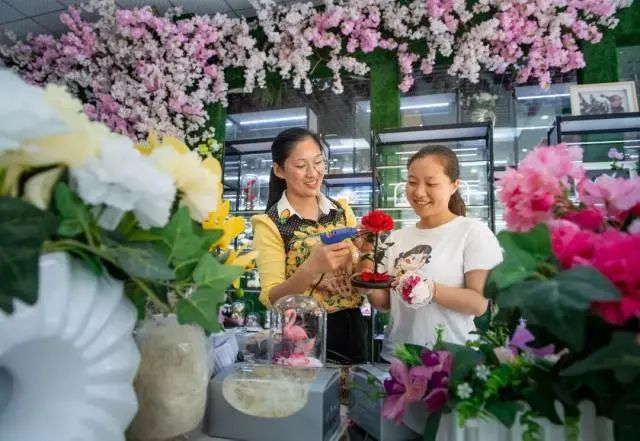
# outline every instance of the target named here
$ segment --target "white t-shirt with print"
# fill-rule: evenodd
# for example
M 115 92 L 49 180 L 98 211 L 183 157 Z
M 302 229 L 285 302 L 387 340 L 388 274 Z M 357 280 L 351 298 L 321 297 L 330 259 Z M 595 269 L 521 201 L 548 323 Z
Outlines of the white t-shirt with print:
M 452 287 L 464 287 L 464 273 L 474 270 L 489 270 L 502 261 L 502 253 L 498 240 L 486 224 L 478 220 L 459 216 L 447 223 L 431 229 L 420 229 L 415 226 L 394 231 L 384 242 L 390 246 L 386 251 L 382 270 L 395 277 L 410 271 L 417 271 L 431 276 L 435 282 Z M 400 292 L 392 287 L 391 292 L 390 320 L 386 328 L 381 357 L 390 361 L 397 343 L 409 343 L 421 345 L 434 344 L 436 336 L 436 326 L 440 324 L 444 325 L 444 341 L 461 344 L 473 338 L 469 333 L 475 329 L 473 316 L 460 313 L 433 303 L 415 309 L 405 303 Z

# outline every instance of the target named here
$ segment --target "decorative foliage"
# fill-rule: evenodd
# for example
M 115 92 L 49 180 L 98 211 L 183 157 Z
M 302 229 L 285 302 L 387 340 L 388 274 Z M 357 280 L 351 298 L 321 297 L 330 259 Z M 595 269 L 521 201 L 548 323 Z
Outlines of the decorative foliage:
M 237 230 L 228 231 L 223 215 L 220 194 L 221 178 L 217 161 L 210 157 L 203 159 L 177 139 L 166 138 L 137 149 L 129 138 L 112 133 L 99 123 L 89 121 L 80 103 L 59 86 L 49 85 L 44 90 L 28 85 L 8 70 L 0 70 L 0 95 L 5 98 L 0 113 L 5 116 L 0 122 L 0 230 L 3 234 L 0 247 L 4 257 L 0 265 L 3 288 L 0 292 L 0 309 L 12 313 L 16 299 L 32 305 L 38 300 L 38 256 L 43 252 L 66 251 L 83 260 L 96 273 L 108 272 L 114 277 L 125 281 L 128 295 L 143 315 L 147 301 L 152 302 L 155 310 L 163 313 L 176 312 L 180 322 L 197 324 L 209 332 L 219 330 L 218 307 L 224 300 L 225 289 L 244 272 L 250 261 L 225 248 Z M 215 212 L 219 221 L 214 229 L 203 229 L 199 222 L 208 217 L 210 212 Z M 32 116 L 23 120 L 29 108 Z
M 104 122 L 114 131 L 141 141 L 152 127 L 163 136 L 185 138 L 192 147 L 208 146 L 214 134 L 208 122 L 207 106 L 216 103 L 226 104 L 228 85 L 225 76 L 243 76 L 244 92 L 251 92 L 255 86 L 265 87 L 267 74 L 274 73 L 311 93 L 314 75 L 331 73 L 333 92 L 342 93 L 341 74 L 365 75 L 369 69 L 369 53 L 391 51 L 397 56 L 401 74 L 400 90 L 407 91 L 412 86 L 415 67 L 429 75 L 437 61 L 449 60 L 451 75 L 477 82 L 481 70 L 502 73 L 515 68 L 519 83 L 535 79 L 544 87 L 551 83 L 551 70 L 571 71 L 585 67 L 580 43 L 601 41 L 603 30 L 617 26 L 616 10 L 631 4 L 629 0 L 569 0 L 563 1 L 523 0 L 515 3 L 510 0 L 353 0 L 348 2 L 328 0 L 317 10 L 310 2 L 279 6 L 272 0 L 251 0 L 258 13 L 256 22 L 222 15 L 208 16 L 182 15 L 174 9 L 161 17 L 155 15 L 149 6 L 128 10 L 118 9 L 113 0 L 86 0 L 85 9 L 99 14 L 95 24 L 83 20 L 78 9 L 72 7 L 59 18 L 70 30 L 58 38 L 48 35 L 39 35 L 0 49 L 0 56 L 33 84 L 57 83 L 66 85 L 84 101 L 86 110 L 93 120 Z

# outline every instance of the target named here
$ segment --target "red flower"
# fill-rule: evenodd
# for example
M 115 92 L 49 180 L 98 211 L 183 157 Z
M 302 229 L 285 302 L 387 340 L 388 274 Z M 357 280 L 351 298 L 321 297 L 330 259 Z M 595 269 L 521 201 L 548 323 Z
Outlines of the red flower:
M 391 231 L 394 226 L 394 222 L 392 217 L 383 212 L 378 210 L 374 210 L 363 217 L 361 221 L 363 227 L 368 231 L 373 233 L 377 233 L 385 231 Z
M 390 277 L 386 272 L 382 273 L 374 273 L 367 271 L 363 271 L 360 275 L 362 281 L 365 282 L 388 282 L 390 279 Z

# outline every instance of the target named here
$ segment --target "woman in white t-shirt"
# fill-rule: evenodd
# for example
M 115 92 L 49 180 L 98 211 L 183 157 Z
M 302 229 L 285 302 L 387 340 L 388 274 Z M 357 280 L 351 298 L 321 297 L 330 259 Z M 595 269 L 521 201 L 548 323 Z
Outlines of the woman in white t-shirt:
M 396 278 L 390 290 L 372 290 L 368 292 L 370 302 L 375 309 L 390 310 L 390 320 L 386 330 L 381 357 L 387 360 L 391 359 L 396 343 L 434 344 L 437 325 L 444 325 L 444 341 L 461 344 L 474 337 L 469 333 L 475 329 L 473 318 L 486 313 L 488 302 L 482 293 L 489 270 L 502 261 L 501 249 L 493 232 L 481 221 L 465 217 L 465 205 L 459 193 L 459 163 L 454 152 L 445 146 L 427 146 L 411 157 L 408 163 L 407 199 L 420 219 L 415 226 L 395 231 L 384 241 L 387 247 L 381 269 Z

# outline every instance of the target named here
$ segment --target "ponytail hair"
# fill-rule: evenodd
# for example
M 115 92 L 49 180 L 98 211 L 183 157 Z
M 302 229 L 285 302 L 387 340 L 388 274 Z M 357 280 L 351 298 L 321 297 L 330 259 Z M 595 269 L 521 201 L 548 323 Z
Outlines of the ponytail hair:
M 460 176 L 460 169 L 458 160 L 455 152 L 448 147 L 441 145 L 430 145 L 422 148 L 411 157 L 407 164 L 407 169 L 416 160 L 429 156 L 437 156 L 440 160 L 444 168 L 444 172 L 452 182 L 458 181 Z M 448 209 L 453 213 L 459 216 L 466 216 L 466 205 L 458 188 L 451 196 L 448 205 Z
M 294 127 L 280 132 L 273 141 L 271 148 L 272 159 L 273 163 L 283 168 L 286 160 L 291 152 L 299 142 L 303 141 L 310 138 L 316 142 L 321 153 L 323 152 L 323 146 L 320 137 L 314 132 L 302 127 Z M 266 212 L 280 200 L 284 192 L 288 188 L 285 180 L 276 176 L 273 167 L 270 174 L 268 198 Z
M 287 187 L 286 181 L 284 179 L 277 177 L 274 170 L 272 166 L 270 173 L 268 195 L 267 210 L 279 201 Z

